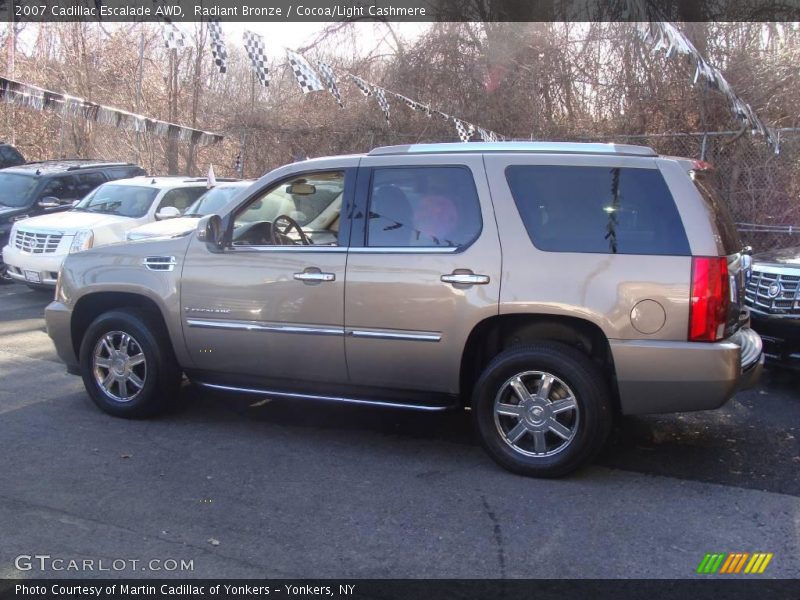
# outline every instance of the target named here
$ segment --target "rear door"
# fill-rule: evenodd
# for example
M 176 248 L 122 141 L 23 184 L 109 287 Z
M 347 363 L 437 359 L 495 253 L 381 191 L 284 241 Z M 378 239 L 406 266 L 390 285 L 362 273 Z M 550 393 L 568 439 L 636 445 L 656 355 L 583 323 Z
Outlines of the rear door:
M 399 390 L 421 390 L 452 394 L 458 393 L 461 359 L 468 336 L 477 322 L 497 314 L 500 285 L 501 250 L 481 155 L 422 156 L 416 155 L 368 156 L 362 159 L 357 188 L 352 241 L 348 256 L 345 301 L 346 355 L 351 384 Z

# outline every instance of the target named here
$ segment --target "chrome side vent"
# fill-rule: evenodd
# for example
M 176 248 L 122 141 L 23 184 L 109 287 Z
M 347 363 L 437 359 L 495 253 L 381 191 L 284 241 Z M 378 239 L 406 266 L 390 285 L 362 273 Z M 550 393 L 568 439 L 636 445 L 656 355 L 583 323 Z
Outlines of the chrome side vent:
M 153 256 L 144 258 L 142 264 L 148 269 L 152 271 L 173 271 L 176 263 L 176 260 L 174 256 Z

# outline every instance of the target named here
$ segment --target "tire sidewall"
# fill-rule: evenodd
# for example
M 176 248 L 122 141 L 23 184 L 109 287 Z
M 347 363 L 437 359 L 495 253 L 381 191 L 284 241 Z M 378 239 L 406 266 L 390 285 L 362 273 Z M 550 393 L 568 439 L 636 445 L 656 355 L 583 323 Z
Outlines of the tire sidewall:
M 482 443 L 489 454 L 502 466 L 515 473 L 545 477 L 557 477 L 574 470 L 590 459 L 599 449 L 607 437 L 611 418 L 607 392 L 604 382 L 597 372 L 592 372 L 592 364 L 570 348 L 561 349 L 554 345 L 546 349 L 533 347 L 514 349 L 504 352 L 491 362 L 479 380 L 474 392 L 472 406 L 475 424 Z M 563 381 L 574 393 L 579 412 L 578 429 L 573 439 L 565 449 L 551 456 L 539 457 L 526 456 L 515 451 L 502 439 L 496 427 L 494 416 L 494 402 L 500 387 L 513 376 L 526 371 L 542 371 L 554 375 Z
M 83 338 L 80 350 L 80 363 L 82 379 L 87 392 L 95 404 L 102 410 L 115 416 L 126 417 L 143 417 L 155 414 L 161 407 L 160 393 L 161 389 L 164 356 L 157 340 L 144 320 L 136 313 L 120 310 L 106 313 L 97 318 L 88 328 Z M 111 331 L 120 331 L 130 334 L 140 347 L 145 357 L 147 373 L 143 388 L 133 400 L 122 403 L 109 398 L 101 389 L 94 376 L 92 359 L 95 347 L 101 337 Z

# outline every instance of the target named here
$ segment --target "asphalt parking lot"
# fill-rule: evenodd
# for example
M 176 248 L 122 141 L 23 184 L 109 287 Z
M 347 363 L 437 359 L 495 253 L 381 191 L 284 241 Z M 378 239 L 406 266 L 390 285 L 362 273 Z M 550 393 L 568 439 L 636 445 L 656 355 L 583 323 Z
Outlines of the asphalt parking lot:
M 50 298 L 20 285 L 0 286 L 0 488 L 0 577 L 84 576 L 279 577 L 425 577 L 470 578 L 523 577 L 691 577 L 706 552 L 774 552 L 766 577 L 797 577 L 800 563 L 800 379 L 769 372 L 758 388 L 740 394 L 722 409 L 714 412 L 623 419 L 598 463 L 564 480 L 534 480 L 512 475 L 495 466 L 478 445 L 465 412 L 439 415 L 210 394 L 185 385 L 179 410 L 152 421 L 125 421 L 102 414 L 86 398 L 79 378 L 65 374 L 44 331 L 43 310 Z M 18 555 L 44 555 L 69 560 L 142 561 L 115 572 L 16 570 Z M 151 559 L 192 561 L 192 571 L 164 571 L 147 564 Z

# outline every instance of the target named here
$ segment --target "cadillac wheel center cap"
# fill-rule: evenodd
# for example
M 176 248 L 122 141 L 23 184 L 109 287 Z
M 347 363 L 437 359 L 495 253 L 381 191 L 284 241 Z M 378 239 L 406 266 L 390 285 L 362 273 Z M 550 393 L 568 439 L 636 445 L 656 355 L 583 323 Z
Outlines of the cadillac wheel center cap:
M 769 298 L 775 298 L 782 292 L 782 287 L 779 282 L 775 282 L 770 285 L 767 291 Z

